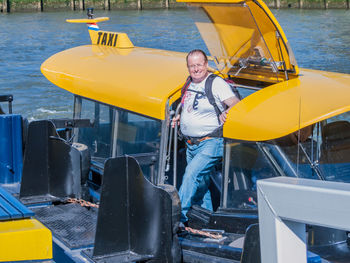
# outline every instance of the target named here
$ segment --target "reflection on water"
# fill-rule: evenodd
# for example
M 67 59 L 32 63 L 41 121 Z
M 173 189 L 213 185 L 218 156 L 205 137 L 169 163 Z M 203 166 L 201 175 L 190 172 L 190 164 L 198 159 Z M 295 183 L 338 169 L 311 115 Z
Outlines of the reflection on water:
M 37 119 L 51 117 L 71 117 L 72 97 L 69 93 L 58 88 L 47 81 L 40 72 L 40 64 L 50 56 L 65 49 L 79 45 L 88 44 L 90 40 L 85 25 L 79 24 L 70 24 L 63 22 L 68 18 L 77 18 L 86 17 L 85 12 L 57 12 L 55 13 L 15 13 L 0 15 L 0 66 L 1 70 L 0 85 L 0 94 L 13 94 L 15 98 L 14 105 L 14 112 L 22 114 L 30 119 Z M 285 32 L 294 52 L 300 67 L 350 73 L 350 53 L 349 49 L 350 37 L 348 26 L 350 22 L 349 12 L 345 10 L 296 10 L 277 10 L 273 11 Z M 96 12 L 96 16 L 109 16 L 111 21 L 101 23 L 101 28 L 105 30 L 127 32 L 134 45 L 186 52 L 194 48 L 207 49 L 191 19 L 191 14 L 186 10 L 145 10 L 143 11 L 122 11 Z

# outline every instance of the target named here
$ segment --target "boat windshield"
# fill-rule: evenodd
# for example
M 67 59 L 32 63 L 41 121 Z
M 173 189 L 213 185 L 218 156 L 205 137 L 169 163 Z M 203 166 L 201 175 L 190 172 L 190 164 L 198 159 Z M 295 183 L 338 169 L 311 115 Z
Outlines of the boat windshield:
M 137 159 L 146 178 L 151 179 L 157 172 L 158 168 L 161 127 L 161 121 L 149 118 L 124 110 L 91 100 L 81 98 L 77 96 L 75 100 L 75 107 L 74 118 L 89 119 L 93 127 L 84 127 L 75 129 L 75 142 L 84 144 L 89 147 L 91 158 L 93 163 L 103 168 L 105 162 L 108 158 L 113 157 L 127 155 L 132 156 Z
M 343 182 L 350 183 L 350 113 L 347 112 L 304 128 L 276 140 L 261 142 L 239 142 L 232 140 L 226 140 L 225 154 L 224 159 L 224 183 L 222 203 L 222 208 L 251 209 L 257 209 L 256 202 L 256 184 L 257 180 L 278 176 L 286 176 L 320 180 Z
M 221 5 L 207 5 L 199 7 L 195 6 L 191 7 L 196 26 L 205 42 L 207 47 L 218 70 L 222 73 L 244 78 L 252 78 L 254 75 L 256 79 L 265 80 L 278 80 L 278 72 L 284 70 L 283 57 L 280 52 L 280 43 L 277 31 L 272 31 L 263 35 L 262 32 L 267 30 L 259 27 L 253 15 L 249 6 L 244 4 L 232 4 L 227 6 Z M 275 45 L 274 50 L 270 50 L 267 44 L 267 37 L 274 40 Z

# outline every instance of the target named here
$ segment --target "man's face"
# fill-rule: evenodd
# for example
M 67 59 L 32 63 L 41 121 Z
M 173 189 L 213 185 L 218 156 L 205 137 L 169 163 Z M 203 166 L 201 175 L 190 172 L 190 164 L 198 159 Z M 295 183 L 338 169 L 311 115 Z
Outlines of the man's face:
M 208 66 L 207 62 L 205 60 L 204 56 L 200 53 L 194 53 L 188 57 L 187 66 L 188 66 L 188 70 L 193 82 L 198 83 L 204 80 L 208 74 L 207 66 Z

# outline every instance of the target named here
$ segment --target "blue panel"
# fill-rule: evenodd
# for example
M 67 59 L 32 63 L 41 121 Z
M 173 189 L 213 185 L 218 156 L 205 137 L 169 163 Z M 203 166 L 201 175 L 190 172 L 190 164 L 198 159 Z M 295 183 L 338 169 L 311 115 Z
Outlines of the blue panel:
M 0 115 L 0 184 L 7 184 L 16 183 L 20 182 L 22 170 L 23 161 L 22 160 L 23 153 L 22 152 L 22 120 L 21 115 L 8 114 L 6 115 Z
M 0 221 L 9 219 L 10 218 L 8 212 L 4 210 L 0 207 Z
M 8 216 L 8 218 L 14 219 L 22 218 L 22 213 L 14 206 L 4 197 L 0 194 L 0 209 L 4 211 Z M 6 219 L 8 219 L 7 218 L 3 218 Z
M 34 216 L 34 213 L 15 198 L 10 194 L 0 187 L 0 220 L 14 219 L 19 218 L 28 218 Z
M 322 261 L 320 256 L 309 251 L 307 251 L 307 263 L 321 263 Z

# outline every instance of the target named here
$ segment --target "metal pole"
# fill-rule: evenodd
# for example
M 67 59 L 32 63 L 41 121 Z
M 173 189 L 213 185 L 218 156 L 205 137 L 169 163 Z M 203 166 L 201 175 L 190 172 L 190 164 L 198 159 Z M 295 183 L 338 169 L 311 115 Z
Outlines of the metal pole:
M 303 7 L 303 0 L 299 0 L 299 8 L 302 9 Z
M 174 159 L 173 166 L 173 180 L 174 180 L 173 184 L 176 189 L 177 175 L 177 147 L 178 149 L 177 142 L 178 126 L 179 125 L 175 124 L 174 133 L 174 151 L 173 155 L 174 155 L 173 161 Z M 176 109 L 175 116 L 175 117 L 179 114 L 182 107 L 182 105 L 180 102 Z
M 71 0 L 70 3 L 71 6 L 71 10 L 75 11 L 76 10 L 75 1 L 76 0 Z
M 12 114 L 12 101 L 9 101 L 8 107 L 9 109 L 9 114 Z
M 280 0 L 274 0 L 274 4 L 276 9 L 279 9 L 280 7 Z
M 4 3 L 6 3 L 5 6 L 4 10 L 6 7 L 6 12 L 9 13 L 10 13 L 11 9 L 10 11 L 11 7 L 11 3 L 10 0 L 4 0 Z
M 85 10 L 85 7 L 84 0 L 79 0 L 79 9 L 81 10 Z
M 138 10 L 142 10 L 142 0 L 138 0 L 137 2 Z
M 106 10 L 110 10 L 110 0 L 105 0 L 104 3 L 104 9 Z

